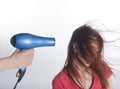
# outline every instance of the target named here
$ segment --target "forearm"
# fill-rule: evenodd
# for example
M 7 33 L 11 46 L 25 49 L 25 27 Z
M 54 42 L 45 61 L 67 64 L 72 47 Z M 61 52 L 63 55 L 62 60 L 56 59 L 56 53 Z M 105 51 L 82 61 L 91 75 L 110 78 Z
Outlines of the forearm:
M 5 57 L 7 58 L 1 58 L 0 61 L 0 71 L 8 70 L 13 68 L 13 66 L 12 59 L 11 61 L 9 57 Z

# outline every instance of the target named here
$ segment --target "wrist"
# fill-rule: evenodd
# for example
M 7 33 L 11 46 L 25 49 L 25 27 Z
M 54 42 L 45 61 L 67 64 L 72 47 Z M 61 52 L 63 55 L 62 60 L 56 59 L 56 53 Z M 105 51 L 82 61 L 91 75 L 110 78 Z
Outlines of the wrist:
M 16 69 L 15 65 L 16 67 L 16 65 L 14 57 L 10 56 L 7 58 L 8 60 L 7 59 L 9 67 L 11 69 Z

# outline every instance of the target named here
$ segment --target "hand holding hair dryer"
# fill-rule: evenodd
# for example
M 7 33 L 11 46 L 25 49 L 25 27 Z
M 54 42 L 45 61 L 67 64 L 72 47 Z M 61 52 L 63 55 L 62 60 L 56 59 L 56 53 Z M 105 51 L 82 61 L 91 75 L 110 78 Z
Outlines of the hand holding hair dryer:
M 21 33 L 14 35 L 11 39 L 10 41 L 12 45 L 16 48 L 20 49 L 21 50 L 25 50 L 39 47 L 52 46 L 56 45 L 55 44 L 55 38 L 50 37 L 46 37 L 38 36 L 28 33 Z M 18 82 L 20 82 L 26 71 L 26 68 L 22 68 L 20 69 L 19 69 L 16 75 L 18 78 L 19 76 L 19 78 L 14 88 L 15 89 L 17 85 Z

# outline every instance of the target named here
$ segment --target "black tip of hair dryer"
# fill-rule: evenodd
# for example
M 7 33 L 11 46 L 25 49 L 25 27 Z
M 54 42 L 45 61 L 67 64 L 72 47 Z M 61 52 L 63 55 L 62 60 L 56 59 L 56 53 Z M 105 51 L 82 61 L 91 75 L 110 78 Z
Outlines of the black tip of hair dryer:
M 25 50 L 34 48 L 39 47 L 50 46 L 54 46 L 55 44 L 55 38 L 49 37 L 44 37 L 38 36 L 28 33 L 20 33 L 15 35 L 11 38 L 11 40 L 10 41 L 12 45 L 16 48 L 20 49 L 21 50 Z M 19 69 L 16 76 L 19 77 L 18 82 L 20 82 L 20 81 L 24 75 L 26 71 L 26 68 L 23 68 Z

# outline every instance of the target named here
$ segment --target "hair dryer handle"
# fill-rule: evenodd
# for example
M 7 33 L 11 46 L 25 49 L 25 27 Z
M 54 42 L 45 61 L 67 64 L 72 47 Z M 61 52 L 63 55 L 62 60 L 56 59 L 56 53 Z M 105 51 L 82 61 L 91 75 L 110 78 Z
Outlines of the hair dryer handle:
M 27 68 L 25 67 L 26 68 L 21 68 L 17 71 L 21 73 L 22 72 L 26 72 Z M 16 76 L 17 76 L 17 75 L 16 74 Z M 19 76 L 19 75 L 18 74 L 18 76 Z
M 16 77 L 19 77 L 18 82 L 20 82 L 25 73 L 27 68 L 22 68 L 20 69 L 19 69 L 16 75 Z

